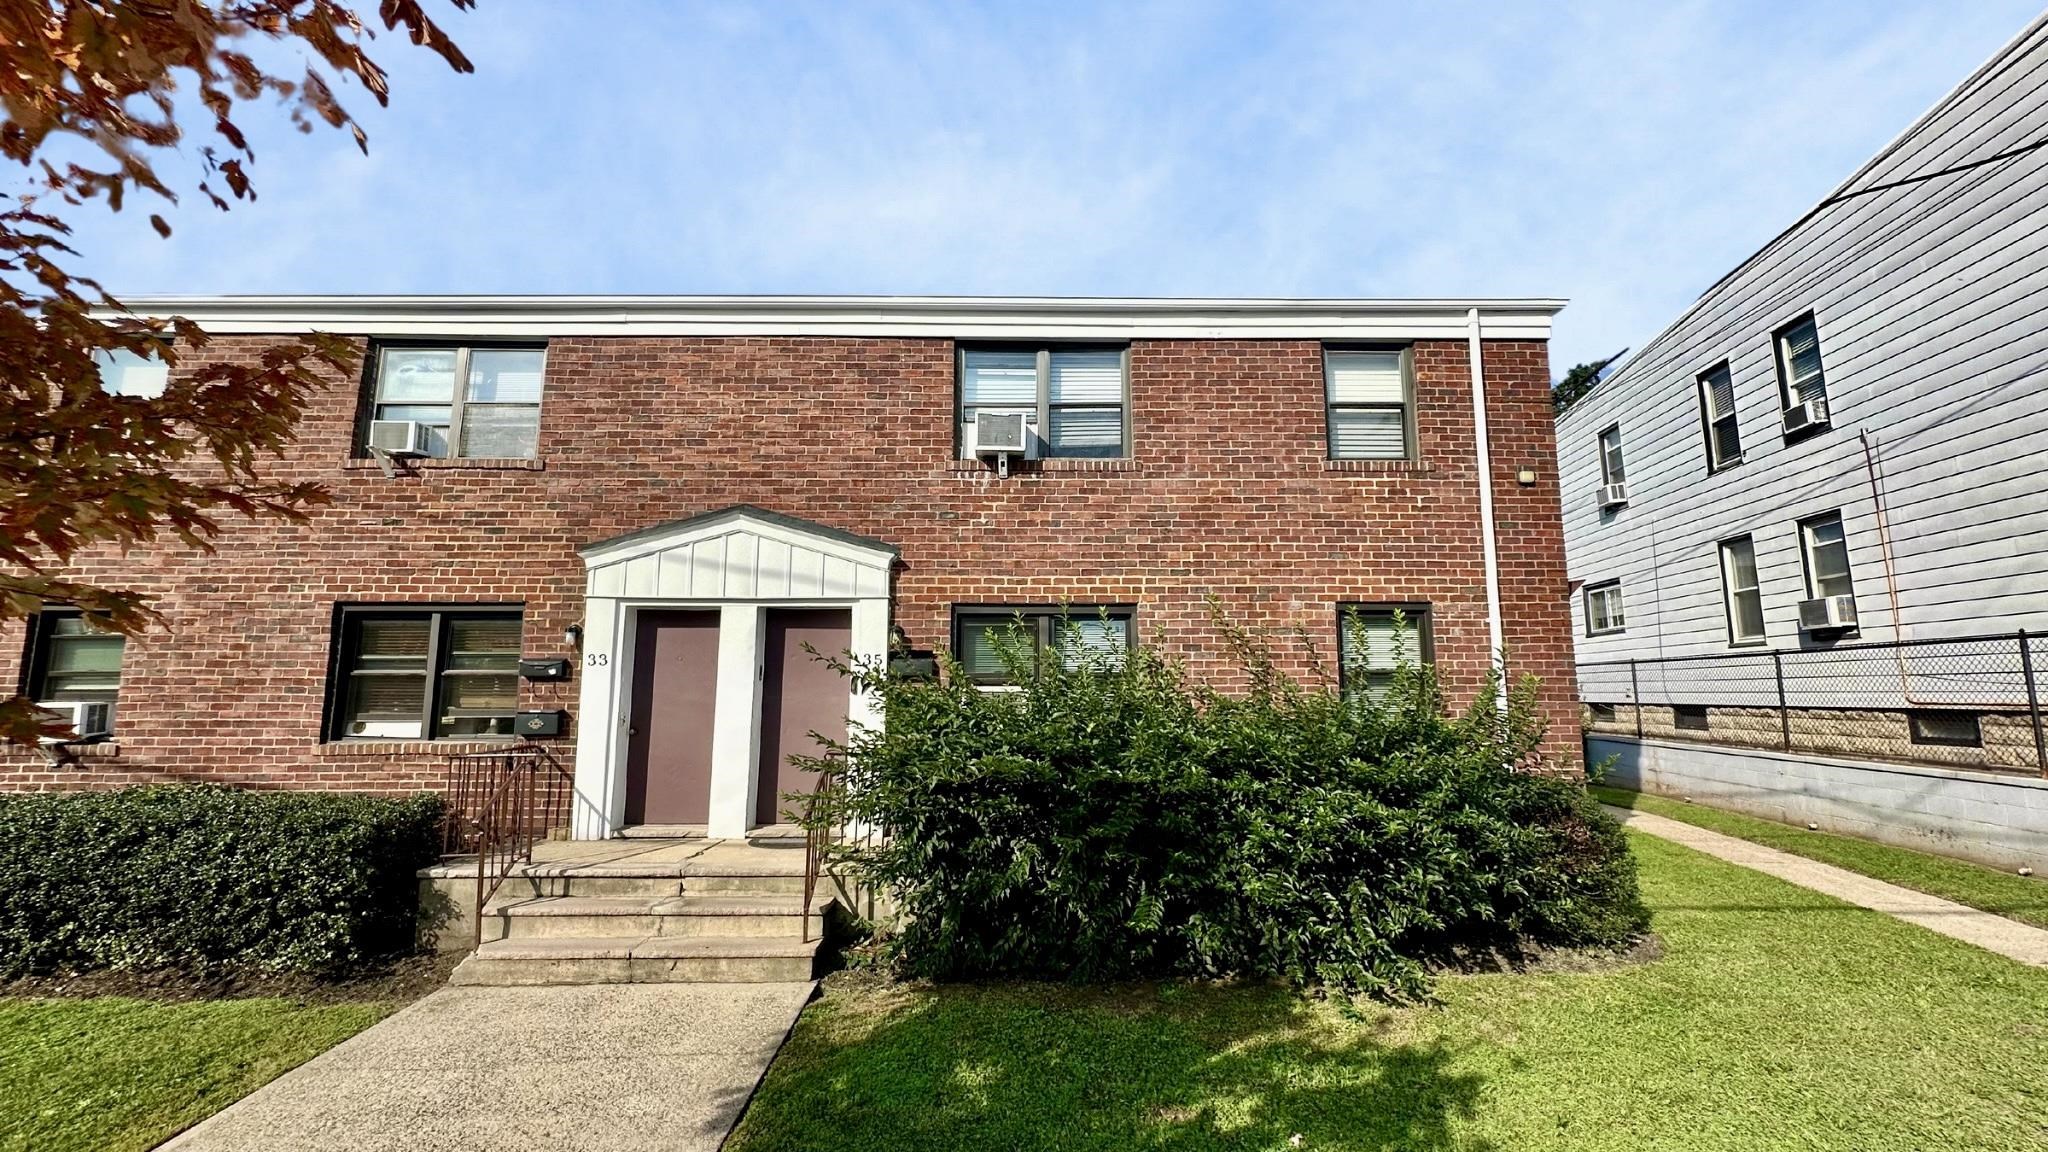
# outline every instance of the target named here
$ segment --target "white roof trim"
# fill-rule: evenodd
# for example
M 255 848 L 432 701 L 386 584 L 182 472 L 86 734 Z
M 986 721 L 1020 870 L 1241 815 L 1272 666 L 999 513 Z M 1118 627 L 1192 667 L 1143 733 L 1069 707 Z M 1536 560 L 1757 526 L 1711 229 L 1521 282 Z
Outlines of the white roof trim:
M 135 315 L 151 318 L 182 316 L 215 333 L 295 334 L 309 332 L 395 337 L 704 336 L 876 336 L 981 339 L 1281 338 L 1359 340 L 1464 339 L 1471 309 L 1478 309 L 1489 338 L 1546 340 L 1562 299 L 1186 299 L 1138 298 L 803 296 L 423 296 L 282 295 L 278 296 L 134 297 L 122 301 Z

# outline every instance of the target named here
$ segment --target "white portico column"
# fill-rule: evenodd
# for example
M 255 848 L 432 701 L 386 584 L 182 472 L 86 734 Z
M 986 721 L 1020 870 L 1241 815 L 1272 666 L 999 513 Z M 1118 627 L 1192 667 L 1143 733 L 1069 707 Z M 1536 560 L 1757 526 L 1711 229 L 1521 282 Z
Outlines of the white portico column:
M 759 744 L 765 608 L 758 604 L 728 604 L 721 606 L 716 675 L 716 700 L 712 744 L 712 763 L 707 834 L 713 838 L 743 838 L 752 824 Z

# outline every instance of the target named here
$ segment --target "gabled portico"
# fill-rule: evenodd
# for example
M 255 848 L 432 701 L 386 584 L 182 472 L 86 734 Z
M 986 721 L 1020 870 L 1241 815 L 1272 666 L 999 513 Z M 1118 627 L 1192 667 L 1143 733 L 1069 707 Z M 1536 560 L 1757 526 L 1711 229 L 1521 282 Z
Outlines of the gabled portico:
M 880 723 L 872 702 L 795 653 L 805 641 L 835 656 L 814 638 L 840 638 L 855 657 L 882 658 L 887 652 L 893 546 L 744 504 L 604 540 L 580 550 L 587 572 L 573 832 L 577 839 L 608 838 L 628 825 L 629 790 L 637 812 L 652 814 L 648 790 L 661 787 L 663 804 L 685 803 L 711 837 L 740 837 L 759 822 L 764 794 L 774 790 L 780 764 L 762 765 L 764 704 L 770 724 L 766 742 L 776 758 L 809 751 L 790 735 L 807 715 L 843 714 L 848 726 Z

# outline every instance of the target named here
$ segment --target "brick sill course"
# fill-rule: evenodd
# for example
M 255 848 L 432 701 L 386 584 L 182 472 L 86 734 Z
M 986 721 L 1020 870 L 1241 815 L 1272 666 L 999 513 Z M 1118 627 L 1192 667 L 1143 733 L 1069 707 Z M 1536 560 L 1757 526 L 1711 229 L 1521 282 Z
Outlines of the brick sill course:
M 1406 474 L 1429 473 L 1437 470 L 1430 461 L 1363 459 L 1326 459 L 1321 462 L 1321 471 L 1328 473 L 1385 473 Z
M 1010 470 L 1011 476 L 1051 473 L 1136 473 L 1144 471 L 1140 462 L 1129 458 L 1117 459 L 1054 458 L 1048 459 L 1013 461 Z M 995 466 L 980 460 L 955 460 L 947 463 L 946 472 L 958 474 L 982 474 L 993 476 L 997 474 Z
M 518 739 L 509 737 L 497 740 L 353 740 L 325 741 L 316 746 L 316 755 L 323 759 L 346 758 L 380 758 L 487 753 L 508 750 L 519 743 Z
M 544 471 L 546 466 L 545 458 L 442 458 L 426 457 L 401 462 L 393 466 L 401 474 L 414 471 Z M 344 472 L 382 472 L 382 467 L 377 460 L 369 458 L 349 458 L 341 463 Z

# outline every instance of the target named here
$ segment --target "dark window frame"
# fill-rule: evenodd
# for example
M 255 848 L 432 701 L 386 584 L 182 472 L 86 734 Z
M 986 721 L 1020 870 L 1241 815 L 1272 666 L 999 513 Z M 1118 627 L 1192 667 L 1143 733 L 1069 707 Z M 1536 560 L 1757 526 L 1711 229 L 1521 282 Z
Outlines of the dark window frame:
M 1677 731 L 1698 731 L 1702 732 L 1710 730 L 1710 707 L 1705 705 L 1690 705 L 1672 704 L 1672 728 Z
M 1434 640 L 1433 605 L 1426 601 L 1347 601 L 1336 604 L 1336 647 L 1339 694 L 1348 694 L 1351 690 L 1351 670 L 1344 656 L 1346 618 L 1355 613 L 1361 617 L 1382 615 L 1389 616 L 1396 612 L 1403 614 L 1415 639 L 1415 658 L 1418 665 L 1434 667 L 1436 654 Z
M 1413 343 L 1339 342 L 1323 344 L 1320 357 L 1322 398 L 1325 415 L 1325 455 L 1328 460 L 1395 460 L 1412 462 L 1420 459 L 1419 435 L 1415 393 L 1414 349 Z M 1335 403 L 1330 398 L 1330 354 L 1335 353 L 1390 353 L 1398 353 L 1402 387 L 1403 454 L 1399 457 L 1339 456 L 1335 445 L 1335 415 L 1338 409 L 1378 410 L 1388 406 L 1378 403 Z
M 1105 614 L 1110 618 L 1124 621 L 1126 650 L 1134 650 L 1137 644 L 1137 605 L 1133 603 L 1047 604 L 992 604 L 971 603 L 952 605 L 949 632 L 949 647 L 956 661 L 962 659 L 965 625 L 971 621 L 992 620 L 1007 624 L 1021 616 L 1025 625 L 1033 629 L 1035 651 L 1043 651 L 1052 641 L 1056 624 L 1060 620 L 1086 619 Z M 961 673 L 978 686 L 993 687 L 1014 686 L 1014 682 L 1001 674 L 974 674 L 961 663 Z
M 1592 637 L 1618 635 L 1626 632 L 1626 610 L 1621 578 L 1614 578 L 1584 585 L 1582 589 L 1585 636 Z M 1593 597 L 1596 592 L 1603 593 L 1613 591 L 1622 602 L 1621 622 L 1596 630 L 1593 623 Z M 1613 615 L 1610 611 L 1610 620 Z
M 1036 424 L 1030 427 L 1034 438 L 1046 450 L 1027 459 L 1093 459 L 1126 460 L 1133 459 L 1131 344 L 1111 341 L 992 341 L 964 341 L 956 343 L 954 357 L 955 378 L 953 416 L 954 458 L 964 459 L 965 389 L 968 356 L 973 353 L 1033 353 L 1036 359 Z M 1058 408 L 1101 408 L 1101 403 L 1056 405 L 1050 401 L 1051 355 L 1057 352 L 1118 352 L 1120 357 L 1121 399 L 1118 406 L 1121 418 L 1120 451 L 1114 456 L 1059 454 L 1053 452 L 1051 413 Z
M 47 604 L 27 619 L 22 656 L 19 666 L 18 692 L 32 701 L 51 700 L 47 683 L 48 667 L 55 635 L 51 625 L 58 618 L 84 618 L 86 614 L 76 607 L 58 604 Z M 115 672 L 115 687 L 108 697 L 117 706 L 122 683 L 126 676 L 125 636 L 121 664 Z M 79 699 L 98 699 L 96 694 Z
M 500 457 L 469 457 L 460 454 L 463 400 L 467 387 L 468 356 L 475 351 L 538 351 L 543 354 L 540 399 L 535 402 L 536 442 L 533 456 L 525 458 L 540 460 L 539 431 L 544 418 L 548 388 L 549 339 L 489 338 L 411 336 L 373 339 L 367 347 L 361 371 L 356 425 L 351 452 L 354 459 L 371 459 L 368 442 L 370 424 L 376 420 L 380 401 L 382 355 L 387 350 L 413 351 L 448 350 L 457 351 L 456 378 L 450 404 L 450 453 L 444 460 L 496 459 Z
M 1772 357 L 1775 365 L 1780 399 L 1780 429 L 1786 444 L 1796 442 L 1829 429 L 1832 424 L 1832 399 L 1828 387 L 1826 363 L 1816 311 L 1809 309 L 1773 329 L 1771 337 Z M 1811 323 L 1814 332 L 1815 352 L 1820 361 L 1820 395 L 1830 410 L 1828 419 L 1793 432 L 1783 428 L 1783 416 L 1795 403 L 1792 388 L 1791 369 L 1785 348 L 1785 337 L 1796 328 Z
M 407 742 L 467 743 L 516 740 L 516 735 L 478 734 L 436 735 L 444 689 L 449 637 L 445 622 L 451 616 L 491 616 L 516 618 L 521 624 L 522 650 L 526 615 L 524 603 L 439 603 L 365 602 L 336 604 L 331 630 L 321 732 L 324 743 Z M 350 628 L 350 622 L 366 619 L 412 619 L 429 618 L 425 692 L 422 700 L 421 735 L 415 737 L 348 734 L 345 730 L 348 721 L 347 704 L 359 633 Z
M 1618 708 L 1616 704 L 1610 703 L 1595 703 L 1589 702 L 1587 706 L 1595 722 L 1614 722 L 1618 720 Z
M 1909 742 L 1915 745 L 1982 748 L 1983 742 L 1981 714 L 1974 711 L 1961 711 L 1920 709 L 1908 711 Z M 1949 720 L 1968 718 L 1972 730 L 1969 736 L 1960 738 L 1940 735 L 1928 732 L 1921 726 L 1927 721 L 1935 718 Z
M 1740 465 L 1744 459 L 1739 422 L 1739 406 L 1736 402 L 1731 360 L 1723 359 L 1695 375 L 1695 393 L 1700 416 L 1708 473 L 1712 475 Z M 1717 415 L 1712 408 L 1710 378 L 1720 373 L 1726 373 L 1729 379 L 1730 409 L 1727 413 Z M 1718 459 L 1715 435 L 1715 425 L 1724 419 L 1733 422 L 1735 447 L 1732 457 L 1725 460 Z

